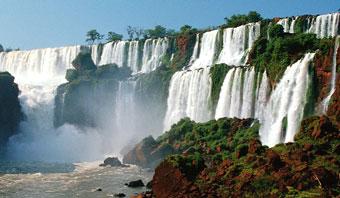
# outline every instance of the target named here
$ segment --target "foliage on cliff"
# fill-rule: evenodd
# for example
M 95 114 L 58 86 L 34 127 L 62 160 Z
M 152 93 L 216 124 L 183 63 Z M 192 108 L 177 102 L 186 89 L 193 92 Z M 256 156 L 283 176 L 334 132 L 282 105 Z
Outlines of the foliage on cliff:
M 339 125 L 325 116 L 319 117 L 309 117 L 303 121 L 294 143 L 280 144 L 272 148 L 262 146 L 258 139 L 258 124 L 254 124 L 248 129 L 243 128 L 252 122 L 250 120 L 222 119 L 202 124 L 196 124 L 187 120 L 183 120 L 173 126 L 170 131 L 157 140 L 176 145 L 180 148 L 185 144 L 194 148 L 192 152 L 184 152 L 179 155 L 170 156 L 157 167 L 153 180 L 153 194 L 157 197 L 272 197 L 333 197 L 340 194 L 338 171 L 340 167 L 339 149 L 340 149 Z M 171 182 L 164 182 L 165 177 L 171 179 Z M 234 125 L 231 123 L 239 123 Z
M 282 76 L 284 72 L 287 67 L 295 62 L 302 57 L 305 53 L 310 52 L 314 52 L 319 49 L 322 54 L 326 54 L 334 45 L 333 39 L 318 39 L 315 34 L 299 33 L 295 34 L 283 33 L 282 26 L 278 25 L 273 25 L 269 27 L 269 41 L 266 36 L 262 36 L 258 39 L 255 42 L 250 53 L 248 62 L 256 67 L 257 71 L 262 71 L 266 70 L 270 79 L 272 83 L 276 83 Z
M 16 133 L 18 129 L 20 121 L 23 119 L 23 115 L 18 97 L 19 93 L 18 85 L 14 81 L 14 77 L 10 73 L 6 72 L 0 72 L 0 148 L 7 142 L 8 138 Z
M 216 106 L 219 98 L 220 91 L 224 81 L 224 79 L 226 75 L 230 68 L 228 65 L 224 64 L 216 64 L 212 66 L 210 70 L 210 76 L 212 81 L 211 90 L 211 99 L 213 108 L 214 110 Z
M 224 140 L 226 140 L 236 134 L 237 138 L 237 144 L 241 145 L 250 138 L 257 138 L 259 124 L 256 122 L 252 125 L 254 121 L 251 119 L 244 120 L 223 118 L 218 120 L 214 120 L 204 123 L 196 123 L 188 118 L 186 118 L 173 125 L 169 131 L 159 137 L 155 140 L 151 137 L 149 137 L 140 142 L 132 151 L 124 157 L 124 163 L 131 163 L 145 166 L 143 167 L 158 165 L 154 163 L 155 159 L 158 162 L 163 159 L 169 154 L 180 154 L 185 153 L 185 155 L 193 155 L 194 158 L 200 161 L 203 153 L 207 153 L 210 155 L 204 155 L 212 162 L 220 162 L 232 153 L 236 149 L 236 145 Z

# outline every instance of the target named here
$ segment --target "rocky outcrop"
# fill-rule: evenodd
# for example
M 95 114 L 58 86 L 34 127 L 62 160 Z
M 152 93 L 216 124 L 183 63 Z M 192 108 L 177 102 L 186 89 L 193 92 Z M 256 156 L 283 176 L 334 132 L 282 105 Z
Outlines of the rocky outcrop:
M 66 79 L 70 82 L 58 86 L 57 90 L 57 94 L 55 98 L 54 123 L 54 127 L 58 127 L 66 123 L 68 123 L 83 127 L 94 127 L 100 125 L 102 121 L 106 121 L 105 116 L 113 114 L 114 110 L 114 103 L 119 81 L 125 79 L 130 76 L 131 72 L 127 67 L 119 68 L 116 64 L 104 65 L 97 68 L 93 63 L 90 54 L 83 52 L 81 52 L 72 63 L 75 69 L 68 70 L 66 74 Z
M 127 187 L 135 188 L 140 187 L 144 187 L 145 186 L 142 180 L 134 180 L 136 181 L 131 181 L 125 184 Z
M 170 145 L 166 144 L 159 144 L 152 136 L 148 136 L 150 137 L 145 138 L 139 143 L 130 151 L 125 155 L 124 154 L 123 163 L 130 164 L 134 164 L 143 167 L 156 167 L 164 158 L 166 156 L 170 154 L 174 153 L 174 150 Z
M 103 167 L 107 166 L 116 167 L 127 167 L 127 165 L 122 164 L 117 157 L 109 157 L 104 160 L 104 163 L 100 164 L 99 166 L 103 166 Z
M 14 77 L 10 73 L 6 72 L 0 72 L 0 147 L 4 145 L 8 140 L 9 137 L 17 133 L 20 121 L 23 119 L 23 115 L 18 97 L 19 93 L 18 85 L 14 81 Z
M 243 142 L 241 147 L 238 139 L 241 133 L 232 133 L 233 137 L 226 135 L 225 139 L 233 145 L 236 143 L 236 150 L 231 147 L 222 147 L 218 152 L 230 152 L 221 159 L 208 164 L 211 154 L 202 152 L 201 158 L 204 162 L 205 166 L 198 166 L 197 159 L 193 160 L 193 155 L 182 155 L 178 157 L 169 157 L 156 168 L 152 186 L 153 195 L 160 198 L 165 197 L 282 197 L 287 196 L 300 197 L 334 197 L 338 195 L 339 191 L 340 178 L 338 176 L 338 170 L 340 169 L 339 144 L 340 137 L 339 132 L 339 125 L 324 115 L 320 117 L 315 116 L 303 120 L 300 130 L 296 136 L 294 143 L 280 144 L 272 148 L 263 147 L 260 142 L 251 137 L 249 131 L 242 134 L 248 143 Z M 196 170 L 194 176 L 188 174 L 188 170 Z M 236 156 L 239 151 L 242 155 Z

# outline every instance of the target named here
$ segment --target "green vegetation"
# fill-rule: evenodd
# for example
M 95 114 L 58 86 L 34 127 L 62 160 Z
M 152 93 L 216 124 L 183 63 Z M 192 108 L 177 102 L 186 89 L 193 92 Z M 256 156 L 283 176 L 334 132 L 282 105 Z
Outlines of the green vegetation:
M 86 42 L 88 42 L 92 44 L 94 44 L 95 41 L 99 41 L 103 39 L 104 35 L 101 35 L 101 34 L 97 32 L 98 31 L 94 29 L 89 31 L 88 31 L 86 35 Z
M 338 128 L 335 122 L 324 116 L 320 117 L 314 116 L 303 120 L 300 130 L 295 137 L 295 143 L 279 144 L 271 148 L 261 145 L 258 139 L 259 123 L 249 119 L 245 120 L 223 118 L 218 120 L 214 120 L 204 123 L 196 123 L 186 118 L 173 125 L 170 130 L 156 140 L 156 146 L 165 143 L 172 145 L 177 154 L 168 156 L 161 164 L 169 164 L 178 169 L 192 184 L 183 190 L 179 189 L 175 193 L 185 192 L 188 196 L 194 195 L 200 197 L 207 194 L 213 197 L 314 197 L 332 197 L 338 195 L 340 191 L 338 174 L 340 158 L 338 153 L 340 142 L 338 135 Z M 156 170 L 154 179 L 165 177 L 164 173 L 170 174 L 163 169 L 169 166 L 160 166 Z M 198 190 L 194 192 L 186 189 L 194 189 L 194 185 Z M 283 122 L 287 122 L 286 117 Z
M 257 71 L 263 71 L 266 69 L 269 76 L 272 82 L 277 82 L 282 76 L 287 66 L 291 65 L 302 57 L 305 53 L 310 52 L 315 52 L 318 48 L 324 54 L 328 52 L 328 51 L 333 45 L 332 39 L 318 39 L 315 34 L 308 34 L 304 33 L 298 34 L 283 34 L 281 25 L 274 25 L 269 27 L 270 40 L 267 40 L 266 36 L 261 36 L 254 44 L 249 56 L 249 61 L 251 65 L 255 65 Z
M 4 52 L 4 49 L 2 45 L 0 43 L 0 52 Z
M 107 41 L 109 42 L 118 41 L 122 40 L 123 36 L 123 35 L 115 33 L 116 32 L 108 32 L 107 37 Z
M 216 107 L 219 97 L 219 94 L 224 81 L 224 79 L 230 68 L 228 65 L 224 64 L 216 64 L 210 68 L 210 74 L 212 82 L 211 101 L 212 101 L 213 107 Z M 216 108 L 212 108 L 214 109 Z
M 129 26 L 127 28 L 127 33 L 129 37 L 130 41 L 131 40 L 135 39 L 138 40 L 143 37 L 145 37 L 145 31 L 141 28 Z
M 247 14 L 249 15 L 242 14 L 232 15 L 230 18 L 226 17 L 224 18 L 226 23 L 226 27 L 235 27 L 249 23 L 256 22 L 257 22 L 263 19 L 260 14 L 255 11 L 251 11 Z

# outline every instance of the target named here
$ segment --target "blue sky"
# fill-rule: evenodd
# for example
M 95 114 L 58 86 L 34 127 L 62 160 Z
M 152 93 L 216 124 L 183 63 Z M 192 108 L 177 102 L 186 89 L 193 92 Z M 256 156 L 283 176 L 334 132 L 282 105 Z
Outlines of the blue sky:
M 177 29 L 184 24 L 188 24 L 198 28 L 219 25 L 224 22 L 224 17 L 240 13 L 246 13 L 251 10 L 259 11 L 264 18 L 271 18 L 277 16 L 287 16 L 307 14 L 314 14 L 334 12 L 340 8 L 340 0 L 334 0 L 232 0 L 117 0 L 0 0 L 0 42 L 4 47 L 8 47 L 26 49 L 61 46 L 79 44 L 85 44 L 85 35 L 88 30 L 92 29 L 96 29 L 101 33 L 106 33 L 112 31 L 126 35 L 126 29 L 127 25 L 149 28 L 159 24 L 168 28 Z

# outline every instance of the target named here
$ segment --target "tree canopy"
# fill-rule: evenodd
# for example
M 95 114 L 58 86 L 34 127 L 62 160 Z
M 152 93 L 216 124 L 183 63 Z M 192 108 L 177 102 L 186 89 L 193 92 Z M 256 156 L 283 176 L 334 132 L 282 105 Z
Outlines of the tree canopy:
M 247 14 L 249 15 L 242 14 L 232 15 L 230 18 L 226 17 L 225 18 L 226 23 L 227 27 L 235 27 L 249 23 L 255 22 L 259 21 L 263 19 L 260 14 L 255 11 L 251 11 Z
M 89 31 L 88 31 L 86 35 L 86 42 L 88 42 L 92 44 L 96 41 L 99 41 L 103 39 L 104 35 L 101 35 L 101 34 L 97 32 L 98 31 L 94 29 Z
M 122 40 L 123 36 L 123 35 L 113 32 L 109 31 L 111 32 L 108 32 L 107 37 L 107 41 L 109 42 Z

